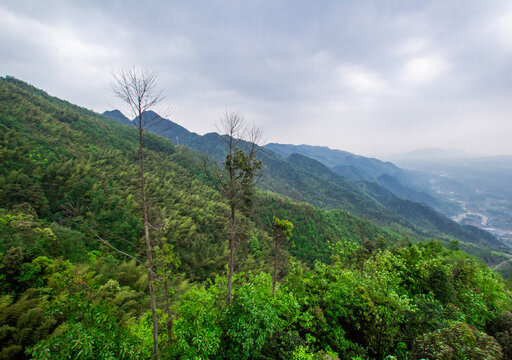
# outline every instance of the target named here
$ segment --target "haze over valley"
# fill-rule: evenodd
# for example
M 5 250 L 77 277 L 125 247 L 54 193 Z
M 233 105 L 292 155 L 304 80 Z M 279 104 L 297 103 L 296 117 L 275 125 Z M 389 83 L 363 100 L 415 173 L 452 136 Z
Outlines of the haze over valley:
M 452 206 L 439 207 L 440 211 L 458 222 L 477 226 L 496 235 L 509 243 L 512 239 L 512 193 L 510 185 L 512 181 L 512 156 L 476 157 L 465 155 L 461 157 L 448 151 L 444 151 L 436 156 L 427 156 L 408 158 L 404 155 L 394 161 L 405 168 L 421 171 L 430 182 L 430 190 L 439 197 L 448 200 Z

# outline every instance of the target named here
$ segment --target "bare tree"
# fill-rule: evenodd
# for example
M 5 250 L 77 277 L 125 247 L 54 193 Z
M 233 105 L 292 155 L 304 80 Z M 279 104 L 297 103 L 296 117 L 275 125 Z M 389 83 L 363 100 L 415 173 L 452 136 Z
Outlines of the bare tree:
M 228 292 L 228 306 L 232 301 L 232 282 L 234 271 L 236 246 L 239 241 L 239 212 L 250 212 L 254 195 L 254 187 L 261 174 L 262 162 L 256 158 L 257 144 L 261 140 L 262 132 L 261 128 L 254 127 L 247 130 L 242 114 L 234 112 L 226 112 L 220 123 L 218 131 L 223 135 L 227 145 L 227 153 L 224 163 L 223 171 L 215 173 L 214 179 L 218 189 L 226 199 L 230 209 L 228 226 L 229 240 L 229 255 Z
M 114 79 L 110 86 L 115 95 L 129 105 L 130 109 L 136 120 L 139 134 L 140 185 L 140 189 L 142 197 L 142 207 L 144 227 L 146 254 L 146 265 L 148 272 L 148 280 L 152 313 L 153 329 L 153 341 L 154 359 L 158 360 L 158 326 L 156 296 L 154 286 L 152 248 L 149 231 L 148 210 L 146 191 L 145 169 L 143 141 L 143 133 L 155 124 L 142 115 L 152 109 L 162 100 L 162 92 L 157 90 L 157 83 L 158 77 L 156 73 L 149 71 L 132 68 L 130 69 L 121 69 L 112 73 Z

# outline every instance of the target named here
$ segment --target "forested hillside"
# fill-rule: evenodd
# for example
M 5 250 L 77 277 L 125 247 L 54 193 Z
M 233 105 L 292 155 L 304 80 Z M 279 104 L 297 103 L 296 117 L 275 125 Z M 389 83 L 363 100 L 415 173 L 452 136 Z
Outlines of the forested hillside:
M 286 158 L 294 153 L 304 155 L 319 161 L 330 168 L 334 169 L 346 178 L 351 180 L 372 181 L 376 181 L 380 176 L 385 175 L 394 176 L 403 170 L 389 162 L 383 162 L 377 159 L 360 156 L 345 151 L 330 149 L 327 147 L 304 145 L 293 145 L 287 144 L 269 143 L 264 146 L 273 151 Z
M 240 219 L 240 240 L 237 246 L 233 302 L 228 306 L 226 284 L 228 203 L 206 174 L 199 154 L 185 146 L 174 146 L 168 139 L 149 133 L 145 135 L 147 189 L 157 282 L 160 358 L 171 359 L 429 359 L 448 358 L 489 359 L 512 359 L 512 294 L 504 280 L 481 262 L 459 249 L 471 248 L 495 261 L 506 255 L 482 251 L 495 240 L 476 233 L 473 238 L 458 229 L 439 240 L 419 241 L 432 234 L 409 224 L 384 207 L 376 195 L 351 190 L 351 184 L 320 167 L 324 165 L 299 155 L 288 160 L 268 151 L 266 168 L 274 174 L 254 197 L 253 211 Z M 0 335 L 0 359 L 116 359 L 153 358 L 147 274 L 143 259 L 143 224 L 141 219 L 136 129 L 51 96 L 19 80 L 0 77 Z M 274 258 L 275 217 L 293 223 L 293 235 Z M 273 297 L 271 270 L 277 257 L 279 273 L 276 292 Z M 355 210 L 317 203 L 318 199 L 344 201 Z M 383 217 L 379 224 L 352 215 L 361 211 Z M 324 193 L 320 198 L 292 197 L 298 189 L 303 194 Z M 270 185 L 283 188 L 283 196 L 270 191 Z M 205 143 L 213 149 L 221 146 L 216 140 Z M 218 134 L 208 134 L 201 139 L 220 139 Z
M 466 251 L 479 257 L 491 265 L 501 263 L 505 258 L 496 252 L 509 252 L 509 248 L 488 233 L 471 226 L 462 226 L 440 214 L 428 206 L 399 197 L 379 184 L 383 182 L 396 191 L 417 195 L 414 191 L 402 185 L 393 177 L 389 178 L 389 174 L 396 174 L 404 172 L 392 164 L 370 159 L 340 151 L 319 147 L 272 144 L 259 148 L 258 156 L 262 161 L 265 169 L 258 187 L 287 196 L 297 201 L 306 202 L 324 209 L 339 209 L 370 220 L 379 225 L 388 227 L 403 235 L 418 239 L 438 238 L 446 241 L 457 240 L 463 242 L 462 246 Z M 218 163 L 222 163 L 226 153 L 225 141 L 218 133 L 210 133 L 203 136 L 190 132 L 183 127 L 151 111 L 143 115 L 147 121 L 156 123 L 151 131 L 176 143 L 188 146 L 215 159 Z M 340 161 L 339 156 L 354 164 L 360 172 L 368 174 L 352 181 L 342 176 L 315 159 L 321 160 L 327 164 L 333 164 Z M 123 123 L 130 121 L 116 109 L 103 114 Z M 293 151 L 299 151 L 316 159 L 298 154 Z M 423 199 L 426 194 L 419 194 L 418 198 Z M 364 178 L 370 181 L 359 181 Z M 275 148 L 279 153 L 272 152 Z

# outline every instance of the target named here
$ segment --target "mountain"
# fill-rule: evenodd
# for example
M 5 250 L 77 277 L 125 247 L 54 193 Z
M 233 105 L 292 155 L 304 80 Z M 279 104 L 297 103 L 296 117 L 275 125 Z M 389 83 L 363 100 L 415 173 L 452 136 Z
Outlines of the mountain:
M 393 215 L 365 194 L 351 182 L 338 176 L 319 163 L 311 159 L 315 163 L 331 176 L 325 174 L 315 175 L 311 169 L 306 168 L 294 159 L 286 160 L 279 155 L 261 146 L 258 155 L 263 162 L 265 167 L 264 175 L 259 184 L 261 188 L 279 193 L 300 201 L 304 201 L 328 209 L 340 209 L 350 211 L 355 214 L 378 220 L 380 224 L 392 224 Z M 150 130 L 175 142 L 177 136 L 181 144 L 208 155 L 220 163 L 224 160 L 226 152 L 226 143 L 222 136 L 216 133 L 210 133 L 200 136 L 169 120 L 160 117 L 153 113 L 143 115 L 149 121 L 154 121 L 157 125 Z M 329 180 L 335 179 L 335 183 Z
M 265 145 L 265 147 L 277 153 L 285 158 L 294 153 L 305 155 L 322 163 L 344 177 L 350 180 L 374 181 L 380 176 L 385 175 L 395 175 L 402 170 L 390 162 L 383 162 L 377 159 L 360 156 L 344 151 L 331 149 L 323 146 L 297 145 L 270 143 Z
M 369 158 L 343 151 L 320 146 L 280 144 L 276 143 L 270 143 L 264 146 L 286 158 L 295 152 L 312 158 L 322 163 L 338 174 L 349 180 L 368 182 L 375 182 L 394 194 L 398 197 L 409 200 L 426 204 L 432 207 L 437 207 L 439 200 L 423 190 L 424 189 L 417 186 L 413 179 L 413 175 L 390 162 L 386 162 L 373 158 Z
M 397 196 L 380 185 L 369 187 L 363 182 L 349 180 L 320 162 L 307 156 L 292 153 L 286 158 L 266 147 L 260 147 L 258 155 L 264 166 L 264 174 L 259 184 L 260 188 L 278 193 L 299 201 L 306 202 L 325 209 L 336 209 L 348 211 L 352 214 L 369 219 L 382 226 L 387 226 L 410 236 L 420 238 L 440 238 L 448 240 L 457 238 L 462 241 L 479 245 L 490 241 L 489 246 L 498 249 L 504 248 L 493 236 L 464 228 L 430 208 Z M 180 144 L 209 155 L 220 164 L 226 155 L 226 145 L 222 136 L 213 132 L 202 136 L 191 132 L 179 125 L 154 113 L 145 114 L 147 121 L 155 121 L 156 125 L 150 130 L 175 142 L 177 136 Z M 400 173 L 401 169 L 392 164 L 347 153 L 334 151 L 336 155 L 343 154 L 350 164 L 361 164 L 361 172 L 372 178 L 379 175 L 381 181 L 394 186 L 395 191 L 408 192 L 419 197 L 428 197 L 406 187 L 399 182 L 386 177 L 387 172 Z M 302 146 L 302 148 L 314 153 L 319 153 L 333 163 L 336 158 L 328 148 Z M 284 150 L 291 151 L 293 146 L 284 146 L 283 155 L 287 155 Z M 428 212 L 427 218 L 422 216 Z
M 169 139 L 176 145 L 187 145 L 191 143 L 201 137 L 197 134 L 189 131 L 182 126 L 176 123 L 169 120 L 163 118 L 155 112 L 151 111 L 146 111 L 148 112 L 143 113 L 142 119 L 144 124 L 150 129 L 150 131 L 160 136 L 165 137 Z
M 136 126 L 134 125 L 136 124 L 129 119 L 123 114 L 118 110 L 113 110 L 111 111 L 106 111 L 102 114 L 105 116 L 113 119 L 121 123 L 132 126 Z
M 144 142 L 147 195 L 156 285 L 161 359 L 241 359 L 340 358 L 438 358 L 439 351 L 456 349 L 458 358 L 502 358 L 502 348 L 510 352 L 510 315 L 512 296 L 505 281 L 491 269 L 458 249 L 471 251 L 505 274 L 511 274 L 510 256 L 498 252 L 493 239 L 474 232 L 478 242 L 425 240 L 419 233 L 439 219 L 425 206 L 416 233 L 392 221 L 401 220 L 385 206 L 409 206 L 408 212 L 421 205 L 405 203 L 376 184 L 348 181 L 315 159 L 295 153 L 285 158 L 265 148 L 260 149 L 268 170 L 269 186 L 281 186 L 285 192 L 291 185 L 305 197 L 331 205 L 366 206 L 394 226 L 383 227 L 339 209 L 327 210 L 262 189 L 255 192 L 253 214 L 241 214 L 232 305 L 227 305 L 227 221 L 230 214 L 225 200 L 204 172 L 201 154 L 186 146 L 174 146 L 169 139 L 146 132 Z M 0 78 L 0 277 L 1 359 L 88 359 L 93 358 L 152 359 L 148 269 L 141 259 L 144 251 L 139 180 L 138 130 L 130 124 L 124 124 L 54 97 L 15 78 Z M 293 241 L 274 253 L 273 216 L 293 222 Z M 219 151 L 224 140 L 219 134 L 208 134 L 193 141 L 211 151 Z M 274 295 L 272 268 L 276 253 L 281 256 Z M 459 340 L 451 341 L 450 334 L 462 334 Z M 448 219 L 446 225 L 462 229 Z
M 423 149 L 400 155 L 394 160 L 401 168 L 392 163 L 364 157 L 326 147 L 303 145 L 290 145 L 271 143 L 265 146 L 286 157 L 293 153 L 297 153 L 311 157 L 321 162 L 335 172 L 357 183 L 388 209 L 392 209 L 411 222 L 433 231 L 431 224 L 424 223 L 427 217 L 438 224 L 436 228 L 460 237 L 459 231 L 440 218 L 434 221 L 422 207 L 401 202 L 401 206 L 389 193 L 385 197 L 379 196 L 387 191 L 396 197 L 413 202 L 427 205 L 446 217 L 456 220 L 464 226 L 469 225 L 489 232 L 512 245 L 512 192 L 509 185 L 512 181 L 512 156 L 504 156 L 477 158 L 472 158 L 466 153 L 460 151 L 433 148 Z M 487 236 L 480 231 L 481 236 Z
M 140 195 L 138 190 L 137 129 L 120 122 L 121 117 L 115 112 L 106 113 L 118 117 L 114 120 L 50 96 L 46 93 L 14 78 L 0 78 L 0 194 L 0 211 L 22 212 L 50 229 L 59 238 L 58 242 L 29 242 L 17 237 L 0 238 L 0 255 L 8 250 L 10 245 L 22 246 L 30 257 L 44 256 L 48 253 L 78 261 L 86 259 L 89 252 L 100 248 L 97 234 L 117 248 L 133 255 L 137 255 L 137 245 L 143 232 L 140 217 Z M 157 224 L 168 220 L 165 236 L 169 236 L 181 261 L 181 270 L 192 280 L 203 280 L 221 272 L 226 262 L 225 241 L 226 207 L 220 195 L 204 175 L 200 154 L 184 146 L 176 147 L 166 138 L 148 132 L 143 140 L 146 151 L 147 192 L 150 208 L 151 222 Z M 381 236 L 393 243 L 401 241 L 404 237 L 392 229 L 380 227 L 341 210 L 328 211 L 302 202 L 296 202 L 272 192 L 257 192 L 253 217 L 247 220 L 247 227 L 252 239 L 241 239 L 252 243 L 236 254 L 242 264 L 249 263 L 252 269 L 264 269 L 269 266 L 269 229 L 274 215 L 292 220 L 294 224 L 294 247 L 289 252 L 305 263 L 312 264 L 319 259 L 329 263 L 333 249 L 329 246 L 344 238 L 358 243 L 363 228 L 368 240 L 375 241 Z M 223 144 L 223 138 L 215 133 L 200 137 L 167 120 L 161 123 L 166 131 L 179 130 L 189 140 L 200 139 L 205 149 L 215 149 Z M 148 120 L 157 121 L 154 113 L 148 113 Z M 293 171 L 293 166 L 281 159 L 281 163 Z M 267 150 L 269 158 L 279 156 Z M 0 230 L 6 224 L 0 221 Z

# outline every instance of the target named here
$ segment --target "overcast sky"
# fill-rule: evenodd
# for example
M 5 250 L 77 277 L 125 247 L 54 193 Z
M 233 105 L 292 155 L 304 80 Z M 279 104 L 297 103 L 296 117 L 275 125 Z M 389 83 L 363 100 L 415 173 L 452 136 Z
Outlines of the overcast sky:
M 173 121 L 201 134 L 215 130 L 215 124 L 226 110 L 241 111 L 248 122 L 263 126 L 266 140 L 273 142 L 322 145 L 366 155 L 380 156 L 427 147 L 454 148 L 478 154 L 512 154 L 512 1 L 275 1 L 38 1 L 8 0 L 0 2 L 0 73 L 17 77 L 45 90 L 51 94 L 99 112 L 115 108 L 126 109 L 108 90 L 111 70 L 124 66 L 137 66 L 157 71 L 166 99 L 162 107 Z

